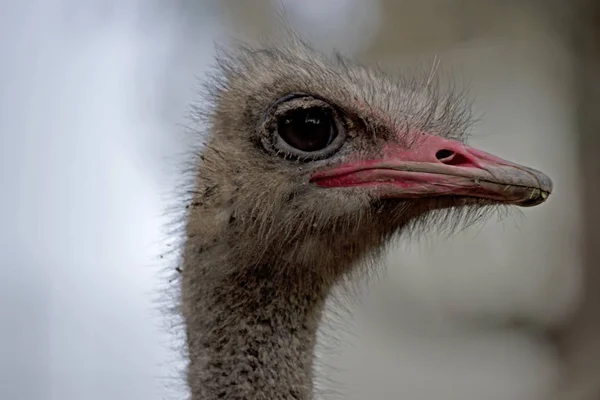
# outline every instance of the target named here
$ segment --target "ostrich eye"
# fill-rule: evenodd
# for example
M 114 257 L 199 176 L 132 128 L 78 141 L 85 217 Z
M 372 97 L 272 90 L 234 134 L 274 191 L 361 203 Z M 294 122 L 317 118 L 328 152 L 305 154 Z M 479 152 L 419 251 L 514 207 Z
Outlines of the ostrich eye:
M 277 134 L 289 145 L 295 149 L 305 152 L 313 152 L 325 149 L 332 143 L 337 136 L 338 132 L 334 117 L 329 109 L 318 107 L 304 108 L 291 110 L 278 118 L 277 123 Z
M 271 106 L 267 113 L 264 128 L 265 135 L 262 140 L 263 145 L 268 151 L 287 158 L 307 161 L 323 159 L 329 157 L 342 147 L 346 139 L 346 125 L 342 122 L 341 113 L 337 108 L 325 101 L 309 95 L 294 94 L 280 99 Z

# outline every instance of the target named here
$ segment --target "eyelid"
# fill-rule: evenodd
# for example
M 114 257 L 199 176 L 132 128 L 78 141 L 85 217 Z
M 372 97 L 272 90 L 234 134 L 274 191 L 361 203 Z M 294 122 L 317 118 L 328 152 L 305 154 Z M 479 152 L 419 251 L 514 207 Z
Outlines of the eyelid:
M 296 93 L 292 93 L 282 97 L 275 101 L 269 108 L 270 109 L 271 109 L 275 108 L 281 104 L 292 100 L 298 98 L 309 97 L 313 97 L 317 99 L 318 98 L 307 93 L 298 92 Z

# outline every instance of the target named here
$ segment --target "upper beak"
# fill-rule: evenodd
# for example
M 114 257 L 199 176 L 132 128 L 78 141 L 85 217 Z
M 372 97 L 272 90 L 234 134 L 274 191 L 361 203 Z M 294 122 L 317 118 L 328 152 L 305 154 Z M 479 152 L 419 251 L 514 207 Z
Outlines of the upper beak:
M 318 171 L 311 176 L 311 181 L 322 187 L 335 187 L 368 186 L 375 187 L 382 198 L 414 198 L 440 196 L 453 196 L 472 197 L 493 200 L 498 202 L 523 206 L 535 206 L 545 201 L 552 190 L 552 183 L 549 177 L 534 169 L 513 163 L 455 141 L 432 135 L 419 133 L 411 148 L 405 148 L 397 144 L 388 144 L 383 153 L 383 157 L 344 164 L 330 169 Z

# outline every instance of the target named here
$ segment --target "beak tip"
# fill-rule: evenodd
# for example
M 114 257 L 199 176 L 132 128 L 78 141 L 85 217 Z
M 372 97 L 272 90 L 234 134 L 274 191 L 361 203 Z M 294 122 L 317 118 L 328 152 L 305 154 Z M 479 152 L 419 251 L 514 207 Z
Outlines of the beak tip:
M 540 190 L 547 193 L 548 194 L 552 193 L 553 187 L 553 183 L 549 176 L 540 171 L 536 170 L 532 170 L 538 181 Z

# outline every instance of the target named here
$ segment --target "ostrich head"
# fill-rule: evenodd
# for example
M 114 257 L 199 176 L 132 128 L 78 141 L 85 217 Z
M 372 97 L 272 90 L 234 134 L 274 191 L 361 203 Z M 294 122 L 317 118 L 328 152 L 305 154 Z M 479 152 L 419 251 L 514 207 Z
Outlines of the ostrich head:
M 211 108 L 203 115 L 210 130 L 196 167 L 195 195 L 188 218 L 182 293 L 190 353 L 189 381 L 195 398 L 309 398 L 313 341 L 322 302 L 332 284 L 360 259 L 377 253 L 392 235 L 413 223 L 426 221 L 432 210 L 473 212 L 489 205 L 508 204 L 531 207 L 544 201 L 553 188 L 550 180 L 542 173 L 470 147 L 462 143 L 469 123 L 469 106 L 458 96 L 443 96 L 429 83 L 391 77 L 378 70 L 350 63 L 341 57 L 328 58 L 296 42 L 281 49 L 240 49 L 219 58 L 219 74 L 209 82 Z
M 377 248 L 391 235 L 413 221 L 422 219 L 429 211 L 442 208 L 461 209 L 502 203 L 524 206 L 537 205 L 545 200 L 552 188 L 550 180 L 540 172 L 502 159 L 465 145 L 462 141 L 469 123 L 469 108 L 461 97 L 453 95 L 442 97 L 429 83 L 391 78 L 380 71 L 347 63 L 342 58 L 329 59 L 300 46 L 281 50 L 243 50 L 220 59 L 221 75 L 211 82 L 213 110 L 207 115 L 211 131 L 200 162 L 197 184 L 199 194 L 195 201 L 202 206 L 192 211 L 189 228 L 192 234 L 206 235 L 210 220 L 211 235 L 225 237 L 232 254 L 251 265 L 272 265 L 274 277 L 295 273 L 303 280 L 309 277 L 313 268 L 320 278 L 337 276 L 349 261 Z M 202 225 L 194 223 L 195 217 L 202 221 Z

